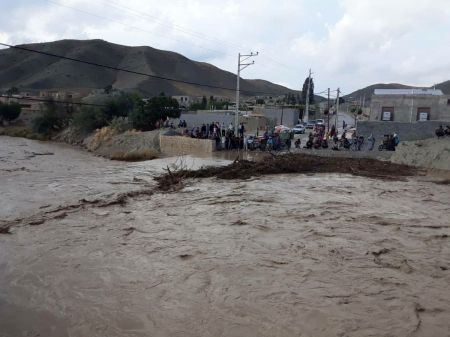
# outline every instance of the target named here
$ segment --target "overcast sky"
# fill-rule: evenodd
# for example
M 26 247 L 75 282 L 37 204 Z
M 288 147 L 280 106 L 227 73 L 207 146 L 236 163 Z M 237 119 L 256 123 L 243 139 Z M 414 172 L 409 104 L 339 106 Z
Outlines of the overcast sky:
M 261 78 L 296 89 L 300 89 L 310 67 L 313 71 L 316 91 L 340 86 L 344 93 L 378 82 L 396 82 L 413 85 L 428 86 L 450 79 L 450 0 L 196 0 L 0 0 L 0 41 L 12 44 L 51 41 L 64 38 L 87 39 L 99 38 L 112 42 L 131 46 L 144 45 L 177 52 L 195 60 L 209 62 L 223 69 L 236 72 L 238 52 L 260 51 L 255 65 L 246 69 L 242 75 L 246 78 Z

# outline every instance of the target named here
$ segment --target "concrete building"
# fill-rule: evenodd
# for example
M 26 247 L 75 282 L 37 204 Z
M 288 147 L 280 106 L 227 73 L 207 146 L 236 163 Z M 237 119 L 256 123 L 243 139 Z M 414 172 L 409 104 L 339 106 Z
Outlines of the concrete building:
M 282 124 L 289 127 L 292 127 L 298 123 L 300 111 L 299 108 L 287 106 L 267 106 L 269 105 L 260 107 L 258 106 L 254 107 L 253 112 L 259 115 L 263 115 L 269 120 L 273 121 L 273 125 L 278 125 Z
M 0 102 L 7 104 L 14 103 L 15 103 L 19 104 L 22 108 L 22 113 L 26 112 L 29 113 L 35 113 L 40 111 L 42 102 L 31 100 L 34 98 L 38 98 L 33 96 L 32 96 L 28 93 L 22 93 L 18 95 L 13 95 L 9 97 L 0 97 Z
M 176 96 L 172 96 L 172 98 L 176 99 L 178 102 L 180 107 L 185 108 L 183 109 L 188 109 L 191 104 L 198 102 L 198 98 L 196 97 L 189 96 L 183 95 L 178 95 Z
M 420 121 L 427 121 L 431 120 L 440 121 L 450 121 L 450 95 L 444 95 L 441 90 L 431 89 L 375 89 L 371 102 L 370 121 L 398 122 L 409 123 Z

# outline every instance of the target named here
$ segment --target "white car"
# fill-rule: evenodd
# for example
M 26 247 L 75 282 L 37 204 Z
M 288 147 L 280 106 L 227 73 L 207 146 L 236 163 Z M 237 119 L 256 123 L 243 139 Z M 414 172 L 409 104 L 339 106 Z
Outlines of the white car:
M 316 124 L 322 125 L 326 122 L 322 119 L 317 119 L 316 122 Z
M 277 125 L 279 126 L 275 126 L 275 131 L 278 132 L 290 131 L 290 128 L 286 126 L 282 125 Z
M 316 126 L 316 122 L 315 120 L 311 120 L 309 121 L 308 121 L 306 125 L 306 129 L 314 129 L 315 124 Z
M 302 124 L 298 124 L 293 128 L 292 127 L 292 131 L 295 133 L 293 134 L 304 134 L 305 132 L 305 126 Z

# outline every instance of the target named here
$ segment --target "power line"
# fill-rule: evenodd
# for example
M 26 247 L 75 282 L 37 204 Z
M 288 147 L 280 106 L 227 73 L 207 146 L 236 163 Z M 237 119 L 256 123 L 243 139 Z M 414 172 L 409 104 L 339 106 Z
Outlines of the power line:
M 24 51 L 36 53 L 48 56 L 67 60 L 89 65 L 117 71 L 120 71 L 136 75 L 172 82 L 180 83 L 197 86 L 230 91 L 235 91 L 237 88 L 224 87 L 215 85 L 196 82 L 172 78 L 135 71 L 102 64 L 98 63 L 74 58 L 55 54 L 51 53 L 28 48 L 21 46 L 15 46 L 8 44 L 0 42 L 0 45 Z M 258 94 L 265 95 L 279 95 L 279 93 L 274 93 L 258 91 L 241 90 L 241 91 L 250 95 Z
M 154 33 L 156 32 L 143 29 L 114 19 L 103 16 L 70 6 L 57 2 L 50 0 L 46 1 L 54 5 L 67 8 L 85 14 L 104 20 L 113 22 L 129 28 L 147 33 L 152 34 L 156 34 Z M 182 44 L 189 45 L 189 44 L 181 40 L 172 37 L 166 36 L 161 35 L 163 34 L 158 34 L 162 37 Z M 211 51 L 217 53 L 222 53 L 224 52 L 218 50 L 209 48 L 207 47 L 199 46 L 200 48 Z
M 134 9 L 120 4 L 115 1 L 110 0 L 108 1 L 101 1 L 106 5 L 118 9 L 122 11 L 126 11 L 130 12 L 134 16 L 146 19 L 150 19 L 156 22 L 160 25 L 168 27 L 177 30 L 181 32 L 206 41 L 213 42 L 218 42 L 222 44 L 226 44 L 230 46 L 234 46 L 236 48 L 243 48 L 243 46 L 234 43 L 208 36 L 202 33 L 200 33 L 194 30 L 186 29 L 185 27 L 175 24 L 171 23 L 167 23 L 162 20 L 158 17 L 145 12 L 140 12 Z
M 111 7 L 122 11 L 126 11 L 130 13 L 136 17 L 139 17 L 144 19 L 148 18 L 156 22 L 161 25 L 171 28 L 199 39 L 202 39 L 209 42 L 216 42 L 230 46 L 234 48 L 247 49 L 247 47 L 241 44 L 237 43 L 227 40 L 220 39 L 206 35 L 197 31 L 185 28 L 183 26 L 171 23 L 167 23 L 163 21 L 158 17 L 145 12 L 141 12 L 129 7 L 123 5 L 118 3 L 112 0 L 106 1 L 101 1 L 106 5 Z M 291 69 L 299 70 L 294 67 L 282 63 L 267 55 L 260 55 L 264 58 L 276 65 L 283 67 L 287 69 Z M 223 53 L 235 56 L 231 52 L 223 51 Z
M 211 42 L 217 42 L 231 46 L 235 48 L 245 49 L 248 48 L 240 44 L 211 37 L 193 30 L 187 29 L 179 25 L 166 23 L 156 16 L 146 13 L 142 13 L 129 7 L 124 6 L 113 1 L 109 2 L 101 1 L 106 5 L 119 10 L 130 12 L 133 16 L 145 19 L 148 18 L 156 22 L 160 25 L 172 28 L 181 32 L 192 36 L 196 38 Z M 131 25 L 103 16 L 70 6 L 51 0 L 46 1 L 50 3 L 59 6 L 67 8 L 92 16 L 120 24 L 127 27 L 149 33 L 155 33 L 150 31 Z M 297 68 L 284 64 L 267 55 L 262 55 L 262 57 L 277 66 L 285 68 L 285 70 L 298 70 Z M 196 45 L 200 48 L 218 53 L 229 55 L 234 55 L 228 51 L 214 49 L 207 47 Z M 181 40 L 172 37 L 160 35 L 161 37 L 187 45 L 189 44 Z M 266 50 L 263 51 L 267 54 Z

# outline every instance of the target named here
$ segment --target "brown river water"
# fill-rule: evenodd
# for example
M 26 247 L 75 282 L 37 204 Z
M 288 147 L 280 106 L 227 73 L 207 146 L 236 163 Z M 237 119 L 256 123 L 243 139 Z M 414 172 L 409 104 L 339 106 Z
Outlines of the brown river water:
M 203 165 L 225 165 L 227 160 L 189 157 L 162 159 L 138 163 L 112 162 L 64 145 L 42 143 L 16 138 L 0 137 L 0 224 L 14 223 L 9 234 L 0 234 L 0 337 L 31 336 L 53 337 L 204 336 L 245 337 L 260 336 L 338 336 L 450 336 L 450 186 L 429 182 L 426 177 L 412 177 L 405 181 L 384 181 L 338 174 L 269 176 L 243 181 L 224 181 L 213 178 L 189 181 L 183 190 L 173 193 L 136 194 L 124 203 L 107 203 L 119 194 L 145 189 L 153 191 L 156 183 L 151 179 L 169 165 L 194 168 Z

